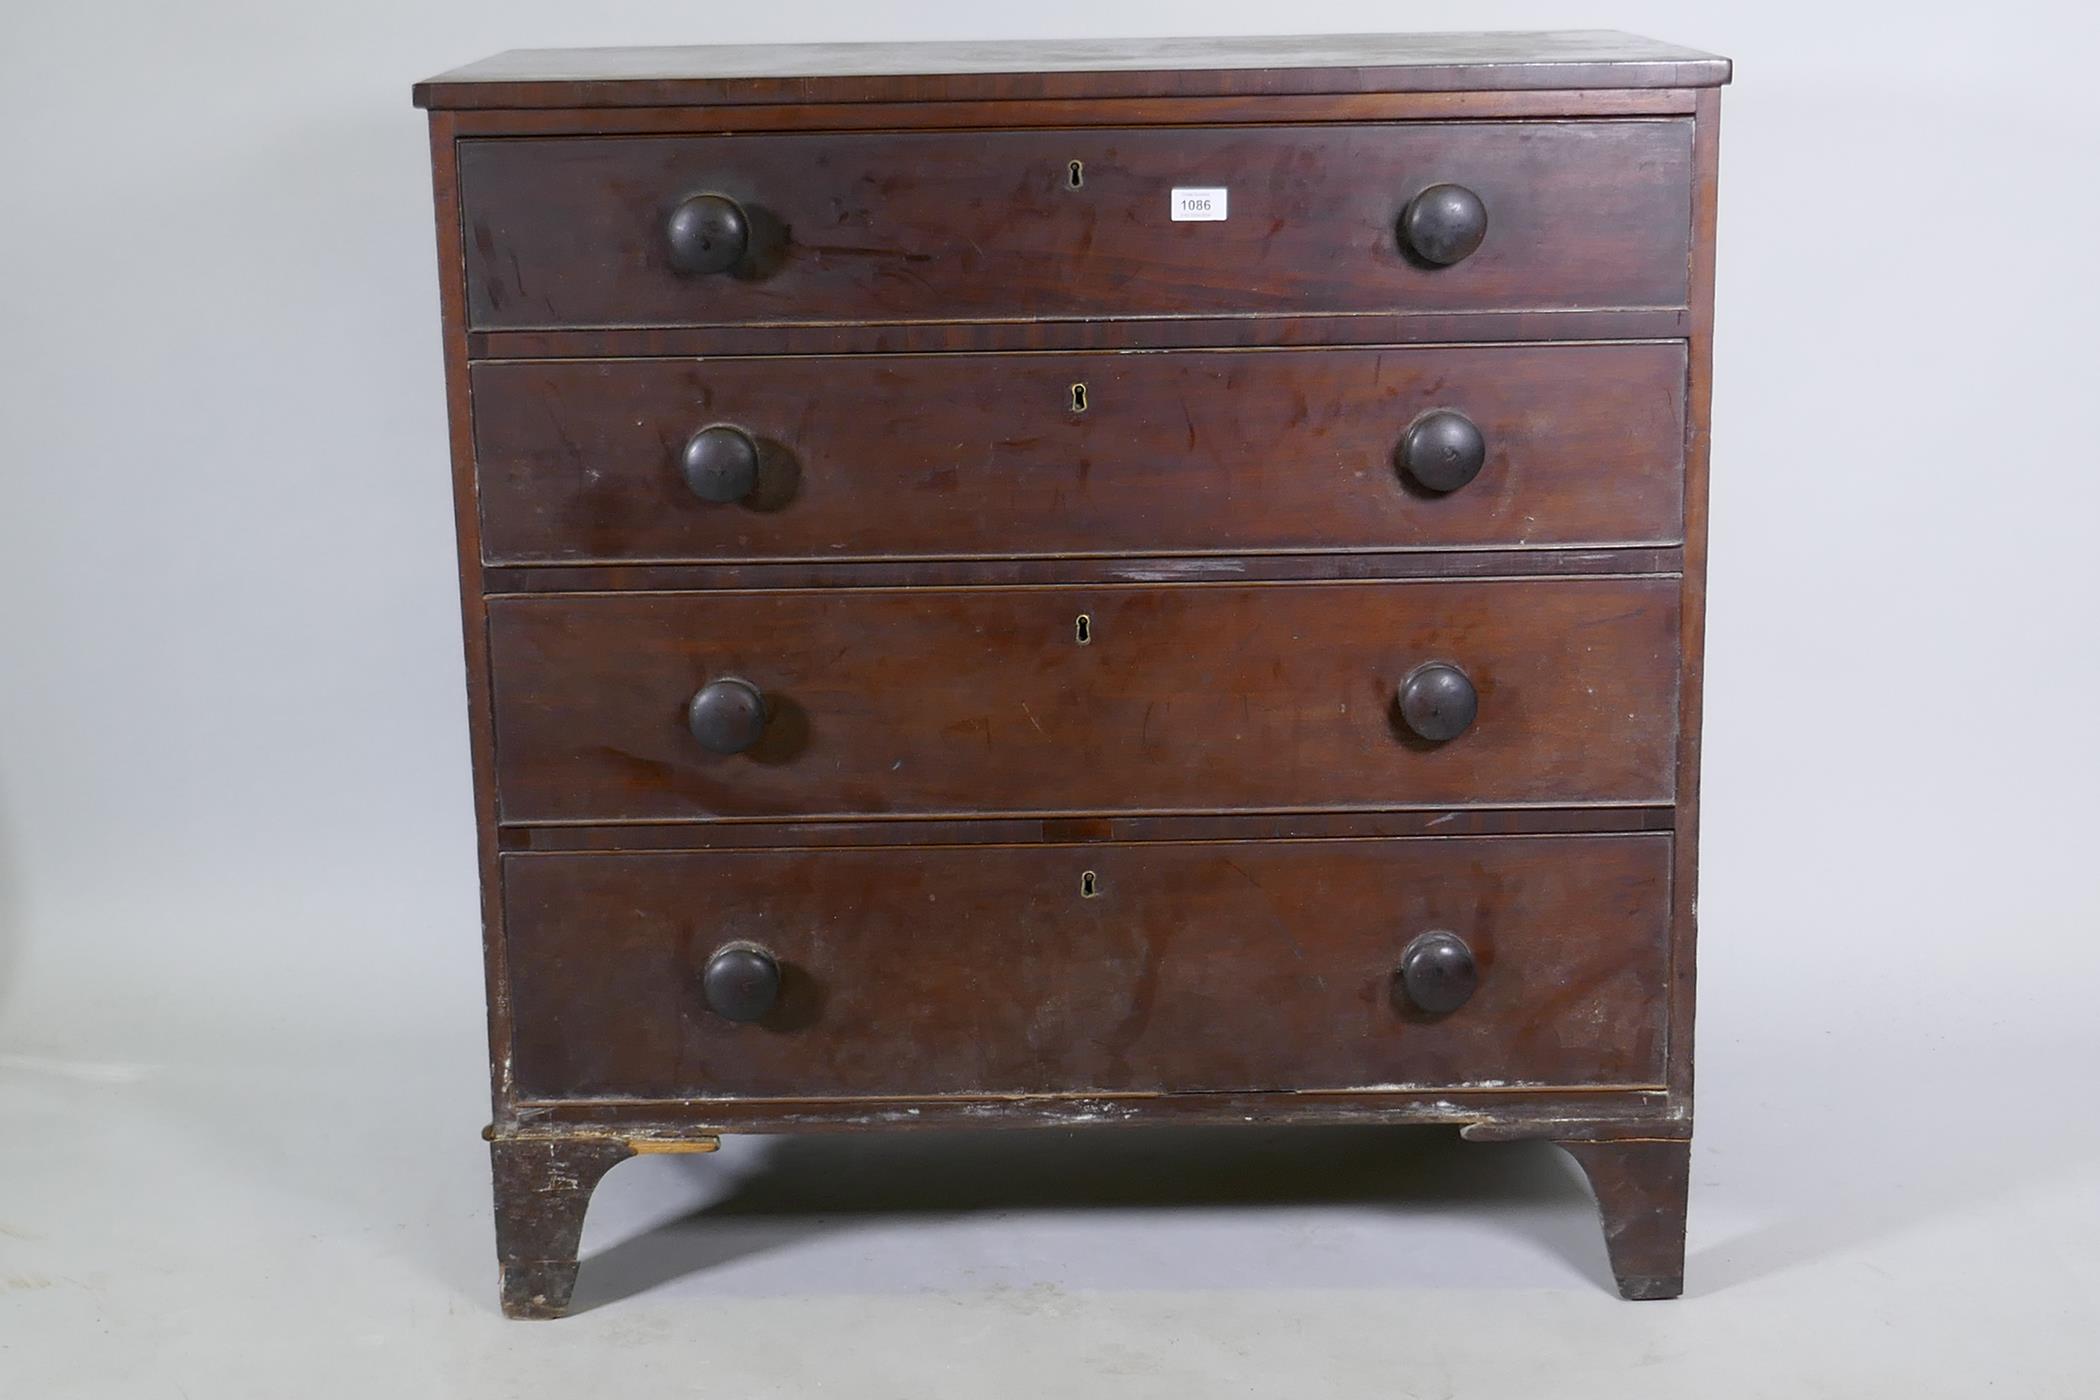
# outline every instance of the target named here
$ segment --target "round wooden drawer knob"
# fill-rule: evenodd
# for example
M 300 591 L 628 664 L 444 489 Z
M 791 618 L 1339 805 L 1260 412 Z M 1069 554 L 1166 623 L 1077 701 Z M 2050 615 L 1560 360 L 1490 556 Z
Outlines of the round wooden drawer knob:
M 1423 933 L 1410 942 L 1402 954 L 1399 971 L 1401 985 L 1409 1001 L 1426 1014 L 1443 1015 L 1455 1011 L 1472 996 L 1480 980 L 1477 964 L 1470 947 L 1455 933 L 1440 930 Z
M 672 265 L 681 272 L 691 274 L 712 274 L 728 271 L 741 262 L 749 250 L 750 230 L 746 212 L 736 201 L 718 194 L 697 194 L 679 203 L 668 218 L 665 230 Z
M 1463 414 L 1453 410 L 1438 409 L 1422 415 L 1407 429 L 1400 447 L 1400 460 L 1408 475 L 1425 489 L 1440 493 L 1452 492 L 1472 481 L 1483 467 L 1487 449 L 1481 430 Z
M 712 1012 L 734 1022 L 753 1022 L 762 1019 L 777 1004 L 782 976 L 777 960 L 764 950 L 749 944 L 729 944 L 715 951 L 704 968 L 702 980 L 704 999 Z
M 1457 737 L 1471 725 L 1478 711 L 1478 695 L 1470 679 L 1457 667 L 1442 663 L 1432 663 L 1418 668 L 1402 684 L 1399 695 L 1399 707 L 1403 721 L 1412 732 L 1426 741 L 1441 743 Z
M 749 494 L 757 483 L 760 451 L 752 436 L 732 424 L 715 424 L 697 431 L 687 442 L 681 454 L 680 469 L 687 486 L 699 499 L 720 504 L 737 502 Z
M 1410 201 L 1400 219 L 1400 235 L 1407 248 L 1424 261 L 1439 267 L 1461 262 L 1479 247 L 1487 230 L 1487 211 L 1478 194 L 1460 184 L 1440 183 L 1424 189 Z
M 687 719 L 689 730 L 702 746 L 715 753 L 729 755 L 745 752 L 757 744 L 764 733 L 767 715 L 765 698 L 758 688 L 741 679 L 723 678 L 710 682 L 699 690 L 688 704 Z

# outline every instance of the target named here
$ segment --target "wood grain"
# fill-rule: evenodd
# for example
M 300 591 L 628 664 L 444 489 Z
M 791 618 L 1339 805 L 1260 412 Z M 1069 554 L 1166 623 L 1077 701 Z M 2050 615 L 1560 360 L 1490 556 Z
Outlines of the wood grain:
M 517 1076 L 526 1095 L 800 1096 L 1114 1090 L 1232 1091 L 1652 1082 L 1661 1070 L 1669 838 L 1628 836 L 1019 848 L 953 848 L 504 857 L 512 934 Z M 1460 1010 L 1432 1019 L 1395 1000 L 1394 966 L 1407 941 L 1430 928 L 1459 932 L 1481 963 L 1480 988 Z M 711 950 L 736 939 L 760 944 L 786 969 L 781 1003 L 764 1022 L 738 1026 L 705 1010 L 696 986 Z M 1094 897 L 1080 894 L 1085 871 L 1096 874 Z
M 1677 584 L 1671 579 L 1589 579 L 1447 583 L 932 590 L 504 597 L 490 602 L 502 816 L 508 822 L 594 822 L 665 818 L 1100 813 L 1665 801 L 1671 799 L 1677 704 Z M 1405 737 L 1393 714 L 1396 687 L 1432 659 L 1457 663 L 1479 690 L 1479 717 L 1468 733 L 1437 747 Z M 767 695 L 774 716 L 758 749 L 726 757 L 705 751 L 684 728 L 684 706 L 699 686 L 722 676 L 744 678 Z M 1089 644 L 1075 640 L 1079 615 L 1089 617 Z
M 481 364 L 473 372 L 483 546 L 489 563 L 658 561 L 1161 554 L 1675 542 L 1682 528 L 1683 346 L 1638 344 L 1134 354 L 878 357 Z M 1462 413 L 1483 432 L 1490 454 L 1480 477 L 1448 495 L 1424 490 L 1395 465 L 1396 449 L 1413 419 L 1435 408 Z M 679 476 L 678 455 L 690 434 L 713 423 L 733 423 L 761 444 L 761 481 L 748 500 L 727 506 L 698 499 Z
M 1449 123 L 1064 131 L 934 132 L 461 140 L 458 148 L 467 225 L 470 323 L 476 330 L 847 321 L 1572 307 L 1683 306 L 1688 258 L 1691 122 L 1678 118 L 1576 122 Z M 689 278 L 671 268 L 662 225 L 677 201 L 702 190 L 734 198 L 752 214 L 759 250 L 740 273 Z M 1435 181 L 1458 181 L 1479 193 L 1489 212 L 1488 240 L 1461 264 L 1433 269 L 1411 262 L 1399 246 L 1395 223 L 1413 194 Z M 1169 190 L 1188 183 L 1230 187 L 1229 219 L 1208 224 L 1169 221 Z M 1082 187 L 1069 187 L 1070 162 L 1083 164 Z

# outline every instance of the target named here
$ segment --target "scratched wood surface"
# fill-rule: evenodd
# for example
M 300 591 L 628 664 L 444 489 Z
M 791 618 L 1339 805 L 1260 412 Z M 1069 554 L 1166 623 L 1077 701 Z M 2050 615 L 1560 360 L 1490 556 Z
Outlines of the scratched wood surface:
M 1684 350 L 1678 343 L 1131 354 L 524 362 L 477 365 L 473 384 L 483 545 L 490 563 L 997 556 L 1372 550 L 1676 541 L 1681 530 Z M 1395 461 L 1410 422 L 1437 409 L 1461 412 L 1483 433 L 1488 457 L 1479 477 L 1449 494 L 1424 490 Z M 736 425 L 760 445 L 760 481 L 746 500 L 722 505 L 695 497 L 677 468 L 687 437 L 716 422 Z
M 470 324 L 475 330 L 1077 316 L 1100 317 L 1565 307 L 1679 307 L 1686 301 L 1692 124 L 1681 117 L 1610 121 L 1051 131 L 931 132 L 465 140 L 457 144 L 465 222 Z M 1457 181 L 1476 191 L 1488 209 L 1488 234 L 1478 250 L 1454 267 L 1428 268 L 1402 252 L 1396 224 L 1411 197 L 1436 181 Z M 703 191 L 738 200 L 752 220 L 752 254 L 736 273 L 684 276 L 671 266 L 663 224 L 679 200 Z M 1230 187 L 1226 222 L 1171 222 L 1169 190 L 1188 184 Z
M 1504 1084 L 1650 1084 L 1661 1071 L 1669 839 L 1644 836 L 1014 848 L 505 856 L 519 1028 L 515 1072 L 528 1095 L 771 1096 L 1172 1089 L 1194 1091 Z M 762 943 L 786 969 L 780 1004 L 764 1021 L 739 1026 L 709 1013 L 694 995 L 700 970 L 715 948 L 737 939 Z M 1479 989 L 1461 1009 L 1438 1019 L 1413 1010 L 1393 983 L 1401 952 L 1416 935 L 1441 928 L 1465 938 L 1481 966 Z

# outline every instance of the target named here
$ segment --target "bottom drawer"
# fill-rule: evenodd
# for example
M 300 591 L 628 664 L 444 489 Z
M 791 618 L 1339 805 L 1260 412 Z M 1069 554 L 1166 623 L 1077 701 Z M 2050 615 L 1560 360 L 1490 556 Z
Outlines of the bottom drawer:
M 1228 1091 L 1657 1083 L 1663 1071 L 1670 837 L 1654 835 L 513 855 L 503 859 L 516 1088 L 521 1097 L 786 1098 L 1139 1091 Z M 705 970 L 725 945 L 759 950 L 780 968 L 777 999 L 756 1021 L 732 1021 L 708 1006 Z M 1432 1015 L 1412 997 L 1402 961 L 1416 949 L 1414 989 L 1430 1002 L 1462 993 L 1470 956 L 1473 991 L 1457 1007 Z

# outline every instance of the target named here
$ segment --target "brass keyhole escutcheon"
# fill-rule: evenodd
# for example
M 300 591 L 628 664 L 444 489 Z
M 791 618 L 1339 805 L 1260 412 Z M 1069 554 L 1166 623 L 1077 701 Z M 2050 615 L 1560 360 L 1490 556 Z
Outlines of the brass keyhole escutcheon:
M 1067 173 L 1067 188 L 1076 190 L 1082 187 L 1084 178 L 1083 163 L 1076 159 L 1069 162 Z
M 1074 633 L 1076 643 L 1081 646 L 1090 645 L 1092 638 L 1092 622 L 1089 614 L 1082 613 L 1075 618 Z
M 1099 881 L 1096 872 L 1090 870 L 1082 873 L 1080 881 L 1080 897 L 1090 899 L 1097 896 L 1099 892 Z
M 1085 413 L 1089 406 L 1087 385 L 1082 382 L 1071 385 L 1070 390 L 1070 408 L 1073 413 Z

